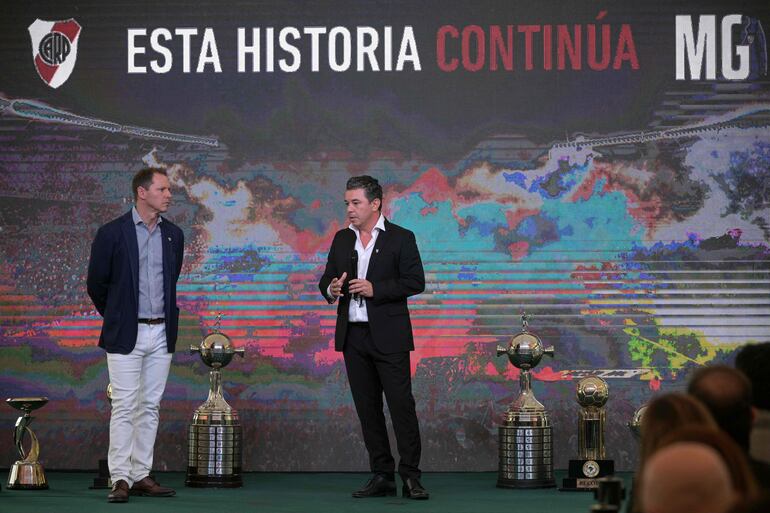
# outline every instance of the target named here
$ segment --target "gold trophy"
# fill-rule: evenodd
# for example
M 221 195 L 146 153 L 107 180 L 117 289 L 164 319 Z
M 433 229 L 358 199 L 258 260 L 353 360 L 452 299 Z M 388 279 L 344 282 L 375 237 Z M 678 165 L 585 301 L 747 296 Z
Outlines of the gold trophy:
M 579 380 L 576 389 L 576 398 L 581 408 L 578 415 L 578 459 L 569 460 L 568 475 L 563 481 L 562 491 L 588 491 L 596 489 L 598 485 L 597 479 L 605 476 L 614 474 L 614 461 L 606 458 L 604 431 L 606 420 L 606 413 L 604 407 L 609 397 L 607 382 L 600 378 L 593 375 Z
M 48 484 L 45 475 L 43 466 L 38 462 L 39 450 L 39 443 L 36 436 L 29 426 L 33 418 L 30 414 L 33 410 L 40 408 L 48 402 L 48 397 L 23 397 L 19 398 L 7 398 L 7 403 L 14 408 L 25 413 L 18 418 L 15 424 L 14 441 L 21 459 L 13 464 L 10 470 L 7 488 L 19 490 L 39 490 L 48 489 Z M 31 438 L 29 452 L 25 451 L 23 442 L 27 432 Z

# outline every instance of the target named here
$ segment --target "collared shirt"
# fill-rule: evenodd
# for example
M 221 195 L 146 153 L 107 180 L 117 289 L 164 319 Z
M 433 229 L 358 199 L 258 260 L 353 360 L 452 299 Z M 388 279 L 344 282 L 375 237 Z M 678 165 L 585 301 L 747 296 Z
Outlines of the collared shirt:
M 138 278 L 139 292 L 138 318 L 164 318 L 164 298 L 163 269 L 162 236 L 160 226 L 162 219 L 159 215 L 157 222 L 151 232 L 134 206 L 132 213 L 137 238 L 139 262 L 139 274 Z
M 347 227 L 354 231 L 356 235 L 355 249 L 358 254 L 358 264 L 357 275 L 359 279 L 365 279 L 375 244 L 380 231 L 385 231 L 384 217 L 380 211 L 378 220 L 372 231 L 372 237 L 368 244 L 364 248 L 360 235 L 360 231 L 351 224 Z M 368 322 L 368 317 L 365 300 L 360 302 L 351 299 L 348 312 L 349 318 L 349 322 Z

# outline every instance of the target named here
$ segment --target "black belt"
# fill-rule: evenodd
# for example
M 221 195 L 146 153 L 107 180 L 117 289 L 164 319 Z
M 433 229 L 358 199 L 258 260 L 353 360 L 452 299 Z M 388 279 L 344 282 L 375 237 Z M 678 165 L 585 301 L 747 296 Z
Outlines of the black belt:
M 161 324 L 165 322 L 165 318 L 139 318 L 137 322 L 143 324 L 152 325 Z

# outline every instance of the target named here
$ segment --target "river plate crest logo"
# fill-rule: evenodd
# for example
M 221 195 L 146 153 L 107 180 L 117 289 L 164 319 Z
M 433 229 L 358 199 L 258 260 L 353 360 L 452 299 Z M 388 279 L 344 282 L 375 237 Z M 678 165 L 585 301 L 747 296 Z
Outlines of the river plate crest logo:
M 81 27 L 73 18 L 62 21 L 47 21 L 36 19 L 28 28 L 31 39 L 32 50 L 34 65 L 41 79 L 52 88 L 57 88 L 66 82 L 73 70 L 76 62 L 78 44 Z

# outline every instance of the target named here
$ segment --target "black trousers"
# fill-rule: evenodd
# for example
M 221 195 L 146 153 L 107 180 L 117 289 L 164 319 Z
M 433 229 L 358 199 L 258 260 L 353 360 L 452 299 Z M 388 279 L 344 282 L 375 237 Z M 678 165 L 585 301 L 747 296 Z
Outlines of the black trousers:
M 384 354 L 377 350 L 372 340 L 367 323 L 351 323 L 348 327 L 343 353 L 353 398 L 362 428 L 365 445 L 369 455 L 371 472 L 393 479 L 395 468 L 395 462 L 391 452 L 383 410 L 383 392 L 387 401 L 395 433 L 399 457 L 398 472 L 403 479 L 420 477 L 419 462 L 421 454 L 419 427 L 411 388 L 410 355 L 408 351 L 391 354 Z

